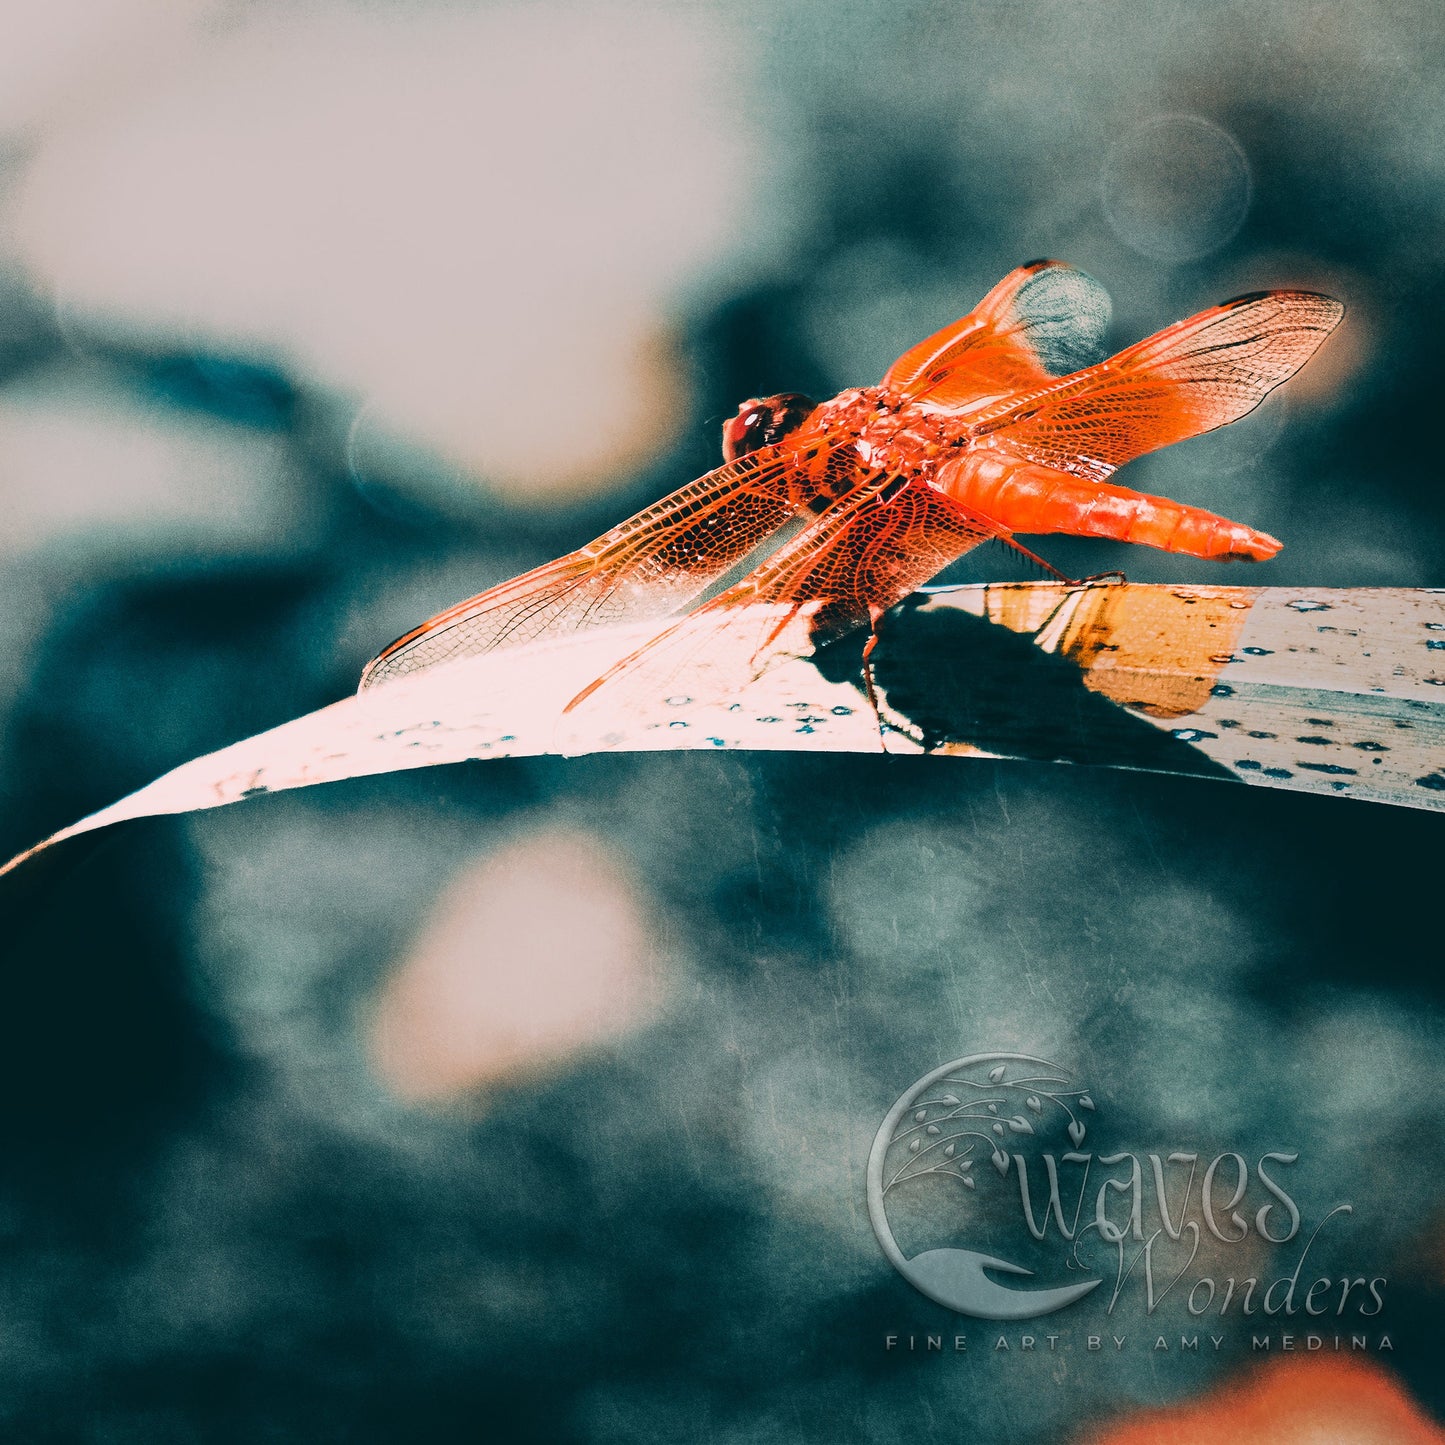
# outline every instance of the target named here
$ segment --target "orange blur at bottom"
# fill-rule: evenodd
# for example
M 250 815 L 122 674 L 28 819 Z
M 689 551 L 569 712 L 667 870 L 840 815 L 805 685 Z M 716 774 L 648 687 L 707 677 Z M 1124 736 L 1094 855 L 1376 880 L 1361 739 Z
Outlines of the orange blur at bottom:
M 1305 1359 L 1272 1363 L 1240 1380 L 1228 1383 L 1190 1404 L 1137 1414 L 1127 1420 L 1081 1438 L 1081 1445 L 1379 1445 L 1443 1445 L 1445 1431 L 1428 1419 L 1386 1370 L 1359 1360 Z

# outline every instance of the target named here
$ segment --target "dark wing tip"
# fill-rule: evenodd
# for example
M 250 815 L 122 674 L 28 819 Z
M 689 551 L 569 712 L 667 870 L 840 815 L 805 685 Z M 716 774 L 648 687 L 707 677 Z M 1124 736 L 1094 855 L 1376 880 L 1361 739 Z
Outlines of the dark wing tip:
M 1229 299 L 1221 305 L 1227 308 L 1237 308 L 1272 299 L 1290 298 L 1321 303 L 1320 310 L 1331 318 L 1330 325 L 1335 325 L 1345 315 L 1346 307 L 1344 303 L 1328 294 L 1292 288 L 1262 290 L 1243 294 Z
M 430 621 L 399 637 L 369 661 L 363 669 L 358 684 L 358 694 L 408 669 L 398 669 L 394 664 L 399 654 L 403 653 L 408 645 L 424 636 L 432 626 Z
M 383 653 L 369 661 L 361 672 L 357 688 L 358 693 L 365 692 L 385 679 L 385 674 L 390 670 L 387 666 L 387 654 Z

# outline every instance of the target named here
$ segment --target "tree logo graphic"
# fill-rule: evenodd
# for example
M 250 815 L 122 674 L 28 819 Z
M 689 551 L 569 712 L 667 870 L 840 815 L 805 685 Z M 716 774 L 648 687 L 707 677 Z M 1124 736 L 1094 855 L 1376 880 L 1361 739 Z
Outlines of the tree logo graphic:
M 1101 1282 L 1095 1278 L 1053 1288 L 1014 1288 L 992 1279 L 991 1274 L 1032 1277 L 1034 1271 L 995 1255 L 961 1247 L 934 1248 L 906 1257 L 887 1217 L 889 1203 L 926 1190 L 951 1189 L 962 1203 L 993 1173 L 1005 1179 L 1013 1166 L 1009 1148 L 1060 1130 L 1076 1152 L 1085 1141 L 1088 1117 L 1096 1108 L 1088 1089 L 1074 1086 L 1068 1070 L 1046 1060 L 1021 1054 L 995 1053 L 968 1056 L 939 1067 L 914 1083 L 893 1105 L 875 1137 L 867 1166 L 867 1199 L 871 1224 L 884 1253 L 896 1270 L 927 1297 L 962 1314 L 984 1319 L 1021 1320 L 1055 1312 L 1081 1299 Z

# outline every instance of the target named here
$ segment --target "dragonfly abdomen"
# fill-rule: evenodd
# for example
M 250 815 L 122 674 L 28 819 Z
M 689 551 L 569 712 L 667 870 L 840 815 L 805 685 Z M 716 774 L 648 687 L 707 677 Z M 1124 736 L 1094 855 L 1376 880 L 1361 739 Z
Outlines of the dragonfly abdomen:
M 1234 559 L 1266 560 L 1279 552 L 1282 543 L 1268 534 L 1204 510 L 1104 482 L 1098 482 L 996 453 L 972 452 L 939 468 L 934 484 L 963 505 L 1012 532 L 1032 534 L 1058 533 L 1140 543 L 1168 551 L 1214 560 Z

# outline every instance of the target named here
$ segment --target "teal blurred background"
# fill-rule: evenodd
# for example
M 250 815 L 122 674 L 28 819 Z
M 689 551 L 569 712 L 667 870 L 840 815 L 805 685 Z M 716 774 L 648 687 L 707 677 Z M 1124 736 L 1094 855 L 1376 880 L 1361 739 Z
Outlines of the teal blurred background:
M 1237 1352 L 1154 1364 L 1145 1352 L 1058 1362 L 884 1357 L 884 1332 L 956 1327 L 889 1269 L 867 1227 L 862 1170 L 875 1128 L 909 1082 L 954 1056 L 1011 1049 L 1076 1064 L 1136 1147 L 1299 1148 L 1302 1196 L 1357 1213 L 1318 1249 L 1325 1266 L 1390 1277 L 1391 1371 L 1438 1414 L 1442 1271 L 1438 817 L 1181 779 L 945 759 L 656 755 L 480 764 L 330 787 L 122 833 L 40 898 L 9 938 L 0 1001 L 0 1432 L 17 1441 L 1056 1441 L 1215 1385 L 1245 1362 Z M 1316 286 L 1348 303 L 1346 324 L 1310 368 L 1245 422 L 1132 465 L 1125 483 L 1232 515 L 1285 539 L 1278 560 L 1245 570 L 1070 539 L 1039 544 L 1070 575 L 1124 566 L 1133 580 L 1443 586 L 1439 427 L 1444 37 L 1432 4 L 991 3 L 514 5 L 10 0 L 0 13 L 0 782 L 8 853 L 191 757 L 343 696 L 379 647 L 437 609 L 572 547 L 717 462 L 720 421 L 749 395 L 859 386 L 1027 258 L 1066 258 L 1110 288 L 1119 345 L 1223 298 L 1273 285 Z M 959 577 L 1009 565 L 984 552 Z

